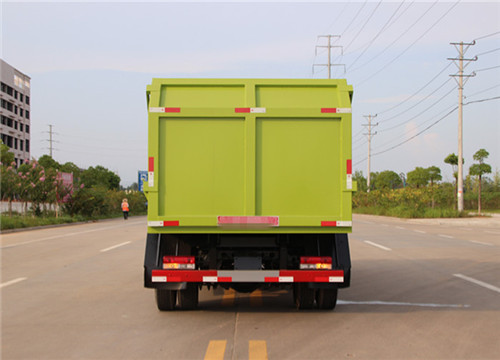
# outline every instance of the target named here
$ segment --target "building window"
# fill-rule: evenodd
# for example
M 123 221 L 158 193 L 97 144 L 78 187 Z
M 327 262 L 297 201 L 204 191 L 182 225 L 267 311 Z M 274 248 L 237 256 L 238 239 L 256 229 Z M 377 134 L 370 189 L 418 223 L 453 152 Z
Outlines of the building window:
M 20 150 L 23 151 L 24 151 L 24 141 L 22 140 L 20 140 Z
M 30 119 L 30 114 L 28 110 L 25 111 L 26 115 L 26 119 Z
M 14 129 L 17 130 L 18 130 L 18 122 L 16 121 L 14 121 Z
M 19 94 L 19 101 L 22 102 L 24 101 L 24 95 L 23 94 Z
M 25 131 L 28 135 L 30 132 L 30 127 L 31 126 L 27 125 L 25 127 Z
M 19 110 L 19 114 L 22 118 L 24 114 L 24 110 L 20 108 Z
M 26 101 L 25 101 L 28 106 L 30 103 L 30 97 L 26 95 Z
M 24 130 L 24 124 L 21 123 L 19 126 L 19 129 L 22 133 Z
M 25 140 L 26 150 L 26 152 L 30 152 L 30 140 Z

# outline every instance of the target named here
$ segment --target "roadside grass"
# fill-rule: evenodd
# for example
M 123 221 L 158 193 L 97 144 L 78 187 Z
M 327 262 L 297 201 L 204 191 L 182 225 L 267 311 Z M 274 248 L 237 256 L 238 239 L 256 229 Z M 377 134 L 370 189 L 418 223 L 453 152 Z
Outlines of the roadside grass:
M 424 208 L 418 209 L 402 206 L 392 207 L 394 208 L 374 207 L 358 207 L 353 209 L 353 213 L 362 214 L 388 216 L 402 218 L 453 218 L 468 217 L 468 211 L 460 212 L 454 209 L 444 208 Z

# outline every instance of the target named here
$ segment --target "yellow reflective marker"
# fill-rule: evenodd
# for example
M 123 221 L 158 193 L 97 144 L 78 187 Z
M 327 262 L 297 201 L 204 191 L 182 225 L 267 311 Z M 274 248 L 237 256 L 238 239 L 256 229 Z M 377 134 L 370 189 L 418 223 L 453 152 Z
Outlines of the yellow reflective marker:
M 225 340 L 211 340 L 209 343 L 208 347 L 205 354 L 204 360 L 223 360 L 227 341 Z
M 260 340 L 250 340 L 249 343 L 249 360 L 268 360 L 267 349 L 266 341 Z

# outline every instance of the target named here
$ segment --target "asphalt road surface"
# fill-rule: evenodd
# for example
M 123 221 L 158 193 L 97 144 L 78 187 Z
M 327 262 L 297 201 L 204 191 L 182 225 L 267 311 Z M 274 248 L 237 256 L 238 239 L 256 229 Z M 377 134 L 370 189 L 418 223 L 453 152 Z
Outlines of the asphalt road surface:
M 335 311 L 298 311 L 294 309 L 291 292 L 285 290 L 239 294 L 229 291 L 201 291 L 199 311 L 158 312 L 152 290 L 142 288 L 142 267 L 147 219 L 143 217 L 5 234 L 1 235 L 1 359 L 298 359 L 500 359 L 500 223 L 498 219 L 409 221 L 369 216 L 354 216 L 354 232 L 350 237 L 353 271 L 351 288 L 339 291 L 339 302 Z

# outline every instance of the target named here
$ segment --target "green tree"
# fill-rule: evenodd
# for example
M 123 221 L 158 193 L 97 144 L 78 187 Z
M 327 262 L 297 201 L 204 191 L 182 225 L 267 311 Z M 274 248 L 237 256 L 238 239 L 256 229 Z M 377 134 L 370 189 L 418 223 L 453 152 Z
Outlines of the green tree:
M 60 168 L 60 164 L 56 161 L 49 155 L 42 155 L 38 160 L 38 162 L 45 170 L 52 169 L 58 170 Z
M 90 187 L 101 186 L 107 189 L 112 190 L 119 190 L 120 182 L 120 177 L 113 172 L 99 165 L 95 167 L 90 167 L 86 170 L 81 173 L 80 180 L 86 187 Z
M 473 155 L 473 159 L 479 162 L 478 164 L 474 164 L 470 167 L 469 171 L 470 175 L 477 176 L 479 181 L 478 188 L 478 213 L 481 214 L 481 200 L 482 178 L 483 175 L 492 172 L 492 167 L 488 164 L 484 163 L 484 159 L 486 159 L 490 154 L 484 149 L 480 149 Z
M 360 191 L 366 192 L 367 190 L 367 181 L 365 177 L 363 175 L 362 171 L 358 170 L 354 173 L 353 177 L 353 181 L 357 182 L 357 186 L 359 192 Z
M 411 186 L 418 188 L 421 187 L 425 187 L 428 183 L 430 179 L 430 177 L 428 169 L 425 169 L 421 167 L 416 167 L 414 170 L 407 173 L 407 183 Z
M 2 165 L 9 166 L 11 166 L 14 161 L 15 161 L 15 157 L 13 153 L 11 151 L 10 153 L 10 148 L 2 142 L 0 140 L 1 156 L 1 161 Z
M 442 177 L 440 168 L 436 166 L 432 166 L 428 168 L 427 169 L 427 170 L 430 182 L 431 182 L 431 186 L 435 184 L 433 183 L 442 180 Z
M 387 170 L 379 173 L 376 177 L 374 183 L 376 189 L 394 189 L 399 187 L 402 185 L 402 181 L 398 174 L 393 171 Z

